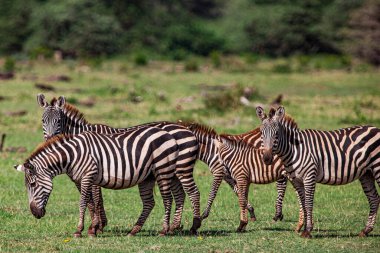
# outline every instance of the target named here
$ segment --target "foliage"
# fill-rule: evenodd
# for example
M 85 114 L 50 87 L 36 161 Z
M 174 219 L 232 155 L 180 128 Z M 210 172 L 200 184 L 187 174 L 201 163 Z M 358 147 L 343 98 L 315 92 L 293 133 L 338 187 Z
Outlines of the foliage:
M 380 2 L 375 0 L 369 0 L 359 9 L 352 13 L 349 23 L 349 27 L 347 32 L 348 42 L 348 51 L 366 60 L 366 61 L 375 65 L 380 65 Z
M 10 57 L 7 57 L 5 60 L 5 61 L 3 69 L 5 73 L 13 73 L 15 71 L 16 63 L 14 59 Z
M 58 49 L 64 52 L 64 54 L 86 56 L 106 55 L 115 53 L 120 50 L 119 39 L 121 33 L 121 29 L 119 24 L 115 18 L 107 13 L 103 5 L 95 1 L 83 0 L 78 1 L 74 0 L 58 2 L 49 1 L 34 10 L 32 24 L 31 22 L 32 35 L 28 40 L 25 46 L 26 51 L 31 51 L 43 47 L 43 48 Z
M 142 53 L 139 53 L 135 56 L 134 60 L 135 64 L 139 66 L 143 66 L 148 64 L 148 59 L 146 55 Z

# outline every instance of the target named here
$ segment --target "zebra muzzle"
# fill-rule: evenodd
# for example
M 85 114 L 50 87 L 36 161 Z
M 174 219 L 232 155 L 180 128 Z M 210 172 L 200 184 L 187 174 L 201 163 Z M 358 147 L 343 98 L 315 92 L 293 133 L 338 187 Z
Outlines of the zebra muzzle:
M 271 165 L 273 161 L 273 156 L 271 151 L 269 150 L 264 150 L 262 158 L 263 162 L 267 165 Z
M 34 201 L 30 203 L 30 209 L 32 213 L 35 217 L 35 218 L 39 219 L 43 217 L 45 214 L 45 208 L 39 208 L 37 207 L 35 202 Z

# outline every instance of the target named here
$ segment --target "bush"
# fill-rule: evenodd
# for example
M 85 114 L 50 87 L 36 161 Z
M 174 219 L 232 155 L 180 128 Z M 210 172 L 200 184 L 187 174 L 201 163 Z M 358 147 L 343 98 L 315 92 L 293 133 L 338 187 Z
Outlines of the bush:
M 288 62 L 284 63 L 279 63 L 275 64 L 272 68 L 272 71 L 276 73 L 291 73 L 292 71 L 292 69 L 290 63 L 286 63 Z
M 3 69 L 4 71 L 4 73 L 13 73 L 15 70 L 16 63 L 14 59 L 9 57 L 7 58 L 6 58 Z
M 140 53 L 136 55 L 134 59 L 135 64 L 138 66 L 144 66 L 148 64 L 148 60 L 146 55 L 142 53 Z
M 194 72 L 199 70 L 199 64 L 197 60 L 193 58 L 190 59 L 185 62 L 185 70 L 188 71 Z
M 352 14 L 350 18 L 349 25 L 349 29 L 347 32 L 348 44 L 347 48 L 348 52 L 352 53 L 358 56 L 368 62 L 375 65 L 380 65 L 380 2 L 375 0 L 369 0 L 359 9 Z
M 211 52 L 210 56 L 212 63 L 215 68 L 219 68 L 221 65 L 221 56 L 219 52 L 215 51 Z
M 49 1 L 45 4 L 35 9 L 31 26 L 33 32 L 32 36 L 28 39 L 25 49 L 30 52 L 38 48 L 47 48 L 56 50 L 59 49 L 65 54 L 85 56 L 94 56 L 114 54 L 120 50 L 119 43 L 119 39 L 121 31 L 120 25 L 114 17 L 106 13 L 104 6 L 96 1 L 81 0 L 75 1 L 63 1 L 58 3 L 54 1 Z

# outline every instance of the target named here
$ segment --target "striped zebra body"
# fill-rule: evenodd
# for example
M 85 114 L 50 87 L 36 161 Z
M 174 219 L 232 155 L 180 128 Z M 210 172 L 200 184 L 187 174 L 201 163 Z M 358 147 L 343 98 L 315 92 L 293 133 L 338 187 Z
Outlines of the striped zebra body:
M 98 132 L 104 134 L 122 133 L 123 132 L 146 127 L 156 127 L 161 129 L 172 135 L 176 142 L 179 150 L 176 166 L 176 176 L 173 181 L 171 190 L 176 204 L 176 209 L 171 228 L 172 231 L 180 228 L 185 198 L 185 192 L 188 194 L 193 208 L 194 221 L 191 230 L 194 234 L 201 224 L 200 217 L 200 194 L 193 178 L 193 169 L 197 158 L 198 144 L 195 137 L 192 132 L 179 124 L 167 122 L 153 122 L 127 128 L 113 128 L 109 126 L 101 124 L 90 124 L 84 118 L 83 114 L 79 112 L 76 108 L 66 103 L 64 98 L 53 99 L 50 104 L 46 102 L 43 94 L 38 94 L 37 99 L 40 106 L 44 108 L 43 121 L 43 127 L 45 139 L 58 134 L 78 134 L 84 131 Z M 107 220 L 102 202 L 103 202 L 100 188 L 99 190 L 100 196 L 97 196 L 101 203 L 100 214 L 102 218 L 102 224 L 106 224 Z
M 139 231 L 147 218 L 154 204 L 151 197 L 154 185 L 154 178 L 157 182 L 165 205 L 165 215 L 162 233 L 164 234 L 169 230 L 170 212 L 172 201 L 172 196 L 170 190 L 171 184 L 175 174 L 175 166 L 178 155 L 178 146 L 173 137 L 161 129 L 152 127 L 147 127 L 116 134 L 105 135 L 94 132 L 85 132 L 80 135 L 55 137 L 46 143 L 30 156 L 23 165 L 19 165 L 17 169 L 25 171 L 26 184 L 28 191 L 30 207 L 33 214 L 36 218 L 44 217 L 47 202 L 52 189 L 52 179 L 57 175 L 66 173 L 73 181 L 80 184 L 81 193 L 79 222 L 75 236 L 80 236 L 83 229 L 84 215 L 88 200 L 91 195 L 97 193 L 99 187 L 92 187 L 96 185 L 111 189 L 125 189 L 137 185 L 148 195 L 141 195 L 143 203 L 143 211 L 131 232 L 132 236 Z M 92 226 L 96 230 L 100 219 L 99 215 L 95 215 Z M 94 201 L 95 213 L 99 214 L 99 203 Z
M 283 107 L 279 107 L 276 111 L 272 109 L 268 117 L 264 114 L 263 109 L 259 107 L 256 113 L 262 121 L 262 133 L 264 153 L 263 157 L 264 163 L 270 163 L 273 158 L 273 154 L 277 154 L 282 159 L 291 180 L 302 200 L 305 214 L 305 228 L 302 234 L 303 237 L 311 237 L 310 233 L 313 228 L 313 221 L 312 217 L 314 193 L 316 183 L 331 185 L 343 185 L 359 179 L 370 206 L 370 210 L 366 226 L 361 232 L 360 236 L 364 236 L 372 231 L 375 222 L 380 199 L 375 186 L 375 181 L 380 185 L 380 129 L 370 126 L 358 126 L 332 131 L 306 130 L 300 130 L 292 119 L 286 115 Z
M 242 140 L 232 140 L 221 137 L 221 142 L 219 152 L 220 162 L 227 168 L 229 173 L 236 183 L 238 190 L 238 194 L 240 210 L 240 224 L 237 231 L 240 232 L 244 231 L 248 221 L 246 208 L 248 199 L 249 189 L 250 183 L 259 184 L 266 184 L 275 182 L 280 178 L 284 178 L 285 171 L 279 158 L 271 165 L 267 166 L 262 161 L 260 151 Z
M 257 128 L 242 134 L 235 135 L 227 134 L 222 134 L 221 136 L 230 140 L 238 141 L 242 141 L 257 149 L 261 148 L 261 135 L 260 128 Z M 277 196 L 275 207 L 276 212 L 273 218 L 274 221 L 281 220 L 283 219 L 283 215 L 282 210 L 283 202 L 287 185 L 287 177 L 280 173 L 276 178 Z M 278 162 L 273 163 L 276 165 L 272 169 L 277 172 L 283 171 L 284 167 L 282 163 Z M 256 177 L 254 182 L 252 183 L 258 184 L 267 183 L 265 177 Z M 297 231 L 301 225 L 299 224 L 303 222 L 303 212 L 300 208 L 300 216 L 299 223 L 296 229 Z M 270 173 L 264 171 L 269 168 L 265 167 L 260 167 L 257 172 L 260 173 Z M 256 163 L 257 159 L 255 164 L 261 166 L 260 162 Z M 278 157 L 275 157 L 276 162 L 278 159 Z M 267 182 L 272 183 L 273 181 Z

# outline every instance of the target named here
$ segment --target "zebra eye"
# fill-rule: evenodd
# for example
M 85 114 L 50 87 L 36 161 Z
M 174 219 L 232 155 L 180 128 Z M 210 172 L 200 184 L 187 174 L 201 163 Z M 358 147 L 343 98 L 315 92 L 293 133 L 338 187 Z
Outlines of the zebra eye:
M 34 188 L 36 186 L 36 182 L 34 181 L 30 183 L 30 186 Z

